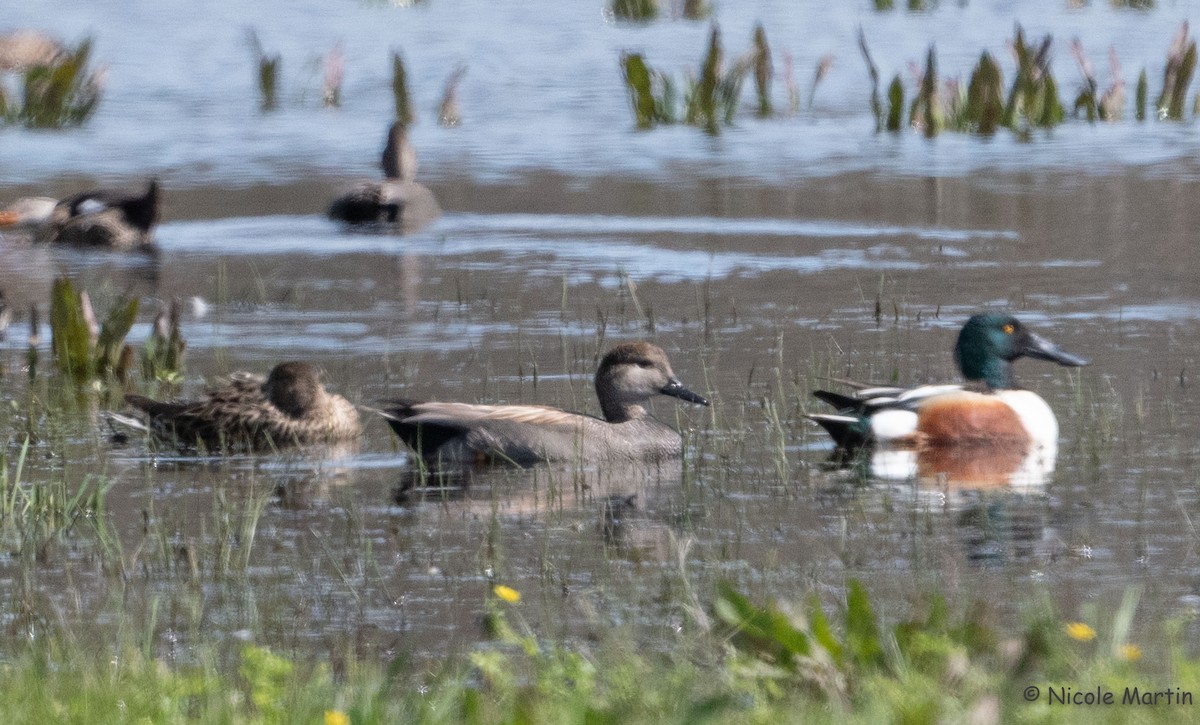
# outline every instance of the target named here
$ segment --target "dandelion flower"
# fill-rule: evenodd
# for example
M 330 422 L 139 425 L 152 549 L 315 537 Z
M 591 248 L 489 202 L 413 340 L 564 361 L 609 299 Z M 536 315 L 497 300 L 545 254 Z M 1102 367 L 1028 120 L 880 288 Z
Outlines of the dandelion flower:
M 1119 648 L 1119 658 L 1128 662 L 1132 662 L 1140 660 L 1142 656 L 1142 652 L 1140 648 L 1133 644 L 1126 643 Z
M 337 710 L 326 710 L 324 714 L 324 721 L 325 725 L 350 725 L 350 719 L 344 712 Z
M 1078 641 L 1085 642 L 1093 640 L 1096 636 L 1096 631 L 1090 626 L 1085 623 L 1079 622 L 1071 622 L 1066 625 L 1066 632 L 1069 637 Z
M 514 604 L 520 601 L 521 595 L 518 591 L 510 587 L 503 585 L 496 585 L 493 589 L 493 593 L 499 598 L 508 603 Z

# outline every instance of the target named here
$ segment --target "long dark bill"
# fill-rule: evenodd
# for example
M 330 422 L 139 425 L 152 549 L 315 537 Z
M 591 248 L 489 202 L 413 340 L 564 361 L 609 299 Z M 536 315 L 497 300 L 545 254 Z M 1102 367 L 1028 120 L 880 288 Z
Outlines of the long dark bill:
M 660 393 L 694 403 L 706 406 L 710 405 L 709 401 L 702 396 L 687 389 L 677 380 L 672 379 L 668 384 L 661 389 Z
M 1086 365 L 1090 362 L 1063 350 L 1053 343 L 1037 334 L 1030 332 L 1022 342 L 1021 353 L 1029 357 L 1058 363 L 1059 365 L 1077 367 Z

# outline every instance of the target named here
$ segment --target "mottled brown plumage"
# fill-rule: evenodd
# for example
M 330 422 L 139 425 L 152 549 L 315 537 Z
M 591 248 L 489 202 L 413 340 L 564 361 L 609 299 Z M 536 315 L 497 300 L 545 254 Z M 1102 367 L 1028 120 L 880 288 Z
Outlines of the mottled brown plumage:
M 286 362 L 276 366 L 267 377 L 249 373 L 234 373 L 227 385 L 206 391 L 199 400 L 161 402 L 137 395 L 126 395 L 126 402 L 148 414 L 151 429 L 157 438 L 186 447 L 202 447 L 209 450 L 268 450 L 290 446 L 348 441 L 360 434 L 359 417 L 356 408 L 344 398 L 326 391 L 315 368 L 303 362 Z

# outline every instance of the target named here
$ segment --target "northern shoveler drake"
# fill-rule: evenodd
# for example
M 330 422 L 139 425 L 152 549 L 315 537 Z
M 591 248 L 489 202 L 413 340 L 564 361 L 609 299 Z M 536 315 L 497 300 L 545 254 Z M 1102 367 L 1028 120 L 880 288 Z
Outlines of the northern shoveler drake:
M 80 193 L 58 201 L 42 197 L 20 199 L 0 211 L 0 229 L 8 228 L 29 233 L 34 241 L 120 249 L 146 249 L 153 246 L 152 230 L 158 219 L 159 189 L 157 181 L 152 179 L 143 193 L 133 193 L 122 190 L 98 189 Z
M 357 408 L 344 398 L 326 391 L 317 368 L 302 362 L 286 362 L 275 366 L 268 376 L 243 372 L 233 374 L 226 385 L 206 391 L 199 400 L 160 402 L 143 396 L 131 394 L 125 396 L 125 402 L 148 415 L 150 431 L 160 440 L 186 448 L 200 446 L 209 451 L 240 450 L 271 450 L 288 446 L 344 442 L 356 438 L 361 433 Z M 114 415 L 111 419 L 131 425 L 128 418 Z
M 1072 367 L 1086 365 L 1088 361 L 1066 352 L 1007 314 L 989 313 L 972 316 L 959 332 L 954 357 L 967 384 L 926 385 L 908 389 L 847 383 L 856 390 L 850 395 L 818 390 L 813 395 L 836 408 L 838 414 L 813 414 L 805 416 L 821 425 L 842 449 L 853 450 L 875 443 L 893 446 L 936 446 L 974 444 L 999 444 L 1028 447 L 1033 444 L 1057 447 L 1058 423 L 1048 404 L 1035 393 L 1015 387 L 1012 362 L 1021 357 L 1032 357 Z
M 479 463 L 506 462 L 524 466 L 546 461 L 627 462 L 663 461 L 681 456 L 682 440 L 678 431 L 650 416 L 645 407 L 647 399 L 659 394 L 706 406 L 707 399 L 685 388 L 674 375 L 664 350 L 648 342 L 634 342 L 615 346 L 601 360 L 594 380 L 603 418 L 535 405 L 481 405 L 460 403 L 400 401 L 380 412 L 394 431 L 408 446 L 431 462 Z
M 416 182 L 417 160 L 415 151 L 408 139 L 405 125 L 397 120 L 390 127 L 381 160 L 385 180 L 359 183 L 333 202 L 328 213 L 331 219 L 353 225 L 370 224 L 387 224 L 404 231 L 412 231 L 438 217 L 441 211 L 432 193 L 427 188 Z

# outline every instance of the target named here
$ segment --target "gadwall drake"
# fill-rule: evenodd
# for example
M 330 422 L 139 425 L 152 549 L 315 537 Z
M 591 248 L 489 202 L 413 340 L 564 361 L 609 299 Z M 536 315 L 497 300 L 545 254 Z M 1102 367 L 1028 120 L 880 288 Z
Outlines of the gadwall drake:
M 34 241 L 120 249 L 150 248 L 153 244 L 152 231 L 158 219 L 159 187 L 156 180 L 151 180 L 144 192 L 136 193 L 121 190 L 97 189 L 77 194 L 58 201 L 40 197 L 20 199 L 0 211 L 0 228 L 11 228 L 30 233 Z
M 674 375 L 664 350 L 645 342 L 618 344 L 603 357 L 595 377 L 595 386 L 604 419 L 543 406 L 523 405 L 481 405 L 460 403 L 400 401 L 381 412 L 397 436 L 427 460 L 469 463 L 504 462 L 525 465 L 548 461 L 659 461 L 680 457 L 682 445 L 680 433 L 649 415 L 644 403 L 658 393 L 707 406 L 707 399 L 685 388 Z
M 1011 362 L 1024 356 L 1074 367 L 1086 365 L 1087 361 L 1069 353 L 1036 334 L 1011 315 L 989 312 L 970 317 L 959 333 L 953 355 L 967 384 L 939 384 L 905 388 L 849 384 L 857 390 L 851 395 L 815 390 L 814 396 L 838 409 L 838 414 L 812 414 L 805 416 L 824 427 L 840 448 L 853 449 L 876 443 L 888 445 L 948 446 L 985 443 L 1010 446 L 1022 450 L 1035 446 L 1056 450 L 1059 425 L 1049 405 L 1036 393 L 1016 388 Z
M 366 224 L 391 224 L 403 231 L 412 231 L 438 217 L 442 211 L 432 193 L 425 187 L 415 181 L 417 166 L 416 153 L 408 139 L 405 125 L 397 120 L 390 128 L 381 160 L 385 180 L 361 182 L 333 202 L 328 213 L 331 219 L 353 225 Z
M 243 372 L 233 374 L 227 385 L 206 391 L 199 400 L 161 402 L 139 395 L 127 394 L 124 401 L 149 415 L 151 432 L 159 439 L 185 447 L 200 445 L 211 451 L 231 449 L 269 450 L 286 446 L 343 442 L 356 438 L 360 432 L 359 416 L 355 407 L 344 398 L 326 391 L 316 368 L 303 362 L 285 362 L 274 367 L 268 376 Z

